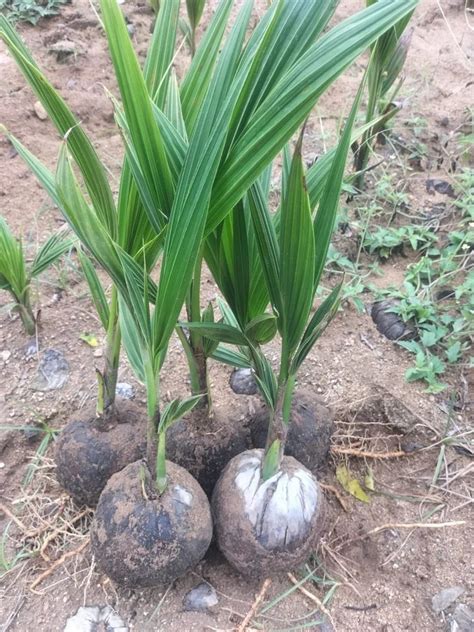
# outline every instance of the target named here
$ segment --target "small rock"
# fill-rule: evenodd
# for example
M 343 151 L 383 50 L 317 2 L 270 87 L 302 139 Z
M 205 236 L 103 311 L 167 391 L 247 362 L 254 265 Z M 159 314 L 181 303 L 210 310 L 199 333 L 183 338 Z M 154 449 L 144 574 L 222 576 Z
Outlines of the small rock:
M 230 386 L 234 393 L 238 394 L 253 395 L 257 394 L 257 384 L 254 377 L 252 369 L 248 368 L 243 368 L 233 371 L 230 377 Z
M 414 326 L 409 323 L 405 323 L 399 315 L 391 311 L 398 303 L 397 301 L 387 300 L 374 302 L 371 309 L 371 316 L 373 321 L 376 325 L 378 331 L 390 340 L 412 339 L 415 335 L 415 331 Z
M 456 194 L 451 184 L 445 180 L 433 179 L 426 179 L 426 191 L 431 194 L 435 192 L 442 194 L 447 195 L 452 198 L 456 198 Z
M 48 116 L 47 112 L 39 100 L 34 103 L 34 111 L 39 120 L 43 120 L 41 121 L 47 120 Z
M 120 382 L 116 384 L 116 395 L 122 397 L 126 399 L 133 399 L 135 395 L 135 392 L 133 386 L 125 382 Z
M 204 611 L 218 604 L 218 598 L 215 589 L 209 584 L 205 582 L 202 582 L 186 594 L 183 600 L 184 609 L 187 611 Z
M 37 374 L 32 386 L 33 390 L 44 391 L 54 390 L 62 388 L 67 381 L 69 376 L 69 365 L 63 353 L 54 349 L 47 349 L 43 353 L 38 366 Z
M 457 586 L 444 589 L 435 595 L 432 599 L 432 608 L 435 613 L 438 614 L 445 610 L 456 601 L 459 596 L 464 593 L 464 588 Z
M 28 359 L 35 356 L 36 355 L 38 351 L 38 347 L 36 338 L 31 338 L 25 346 L 24 349 L 25 358 Z
M 94 357 L 102 357 L 103 355 L 103 350 L 101 349 L 95 349 L 93 353 Z
M 135 33 L 135 25 L 131 23 L 127 24 L 127 30 L 131 38 Z
M 458 604 L 455 609 L 453 615 L 453 619 L 451 628 L 451 632 L 474 632 L 474 608 L 465 604 Z
M 7 362 L 8 360 L 11 356 L 11 351 L 7 350 L 5 350 L 0 353 L 0 357 L 3 362 Z
M 129 629 L 119 615 L 109 606 L 100 607 L 98 606 L 87 606 L 85 607 L 80 607 L 75 615 L 67 620 L 64 632 L 96 632 L 99 630 L 105 630 L 105 632 L 128 632 Z

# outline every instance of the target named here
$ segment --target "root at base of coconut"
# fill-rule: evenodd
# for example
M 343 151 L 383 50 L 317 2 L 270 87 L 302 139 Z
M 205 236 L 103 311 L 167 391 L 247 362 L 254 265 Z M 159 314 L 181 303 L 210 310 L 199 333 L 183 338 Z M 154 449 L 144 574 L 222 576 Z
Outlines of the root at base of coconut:
M 167 432 L 167 456 L 173 462 L 183 467 L 195 477 L 206 493 L 210 497 L 218 479 L 228 462 L 235 456 L 248 449 L 250 442 L 248 430 L 244 422 L 238 418 L 238 414 L 226 415 L 219 411 L 214 411 L 213 415 L 209 417 L 207 409 L 194 411 L 184 419 L 174 424 Z
M 96 417 L 94 410 L 85 411 L 84 420 L 72 421 L 62 430 L 56 442 L 55 451 L 56 475 L 58 482 L 73 498 L 76 502 L 93 507 L 97 504 L 100 494 L 111 476 L 129 464 L 143 457 L 145 450 L 145 417 L 139 407 L 131 401 L 120 398 L 116 401 L 115 412 L 105 419 Z
M 158 495 L 149 471 L 143 460 L 129 465 L 120 472 L 112 476 L 100 497 L 91 527 L 91 545 L 98 567 L 110 578 L 118 584 L 131 587 L 150 587 L 170 583 L 194 566 L 204 557 L 212 538 L 212 521 L 209 503 L 205 494 L 195 479 L 183 468 L 171 462 L 166 462 L 168 484 L 163 494 Z
M 331 438 L 335 430 L 332 413 L 319 399 L 305 390 L 297 391 L 293 400 L 285 454 L 293 457 L 313 472 L 317 472 L 326 464 L 331 445 Z M 252 446 L 256 448 L 265 448 L 269 419 L 268 409 L 263 405 L 256 413 L 250 423 Z
M 260 478 L 264 450 L 253 449 L 240 454 L 229 463 L 215 487 L 212 499 L 212 508 L 218 547 L 230 563 L 242 574 L 253 577 L 266 577 L 275 573 L 292 571 L 306 561 L 314 550 L 323 528 L 324 518 L 324 500 L 318 483 L 310 471 L 293 458 L 285 456 L 282 461 L 280 471 L 265 482 Z

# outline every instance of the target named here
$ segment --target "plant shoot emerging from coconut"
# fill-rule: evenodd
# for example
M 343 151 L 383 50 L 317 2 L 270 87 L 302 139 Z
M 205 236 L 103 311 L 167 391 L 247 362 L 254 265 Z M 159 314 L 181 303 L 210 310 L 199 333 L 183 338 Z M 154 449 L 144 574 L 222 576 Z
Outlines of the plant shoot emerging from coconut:
M 22 240 L 15 237 L 9 228 L 4 218 L 0 216 L 0 289 L 8 292 L 13 300 L 13 310 L 18 312 L 25 330 L 30 337 L 36 333 L 37 319 L 32 307 L 31 292 L 32 281 L 42 273 L 64 254 L 73 247 L 73 241 L 65 235 L 65 231 L 61 230 L 49 237 L 36 254 L 31 264 L 27 263 Z

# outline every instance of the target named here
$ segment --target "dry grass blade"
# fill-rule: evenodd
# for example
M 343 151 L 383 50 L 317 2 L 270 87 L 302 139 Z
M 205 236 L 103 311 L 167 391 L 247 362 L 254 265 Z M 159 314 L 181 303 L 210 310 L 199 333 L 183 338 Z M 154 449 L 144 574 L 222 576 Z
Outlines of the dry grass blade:
M 335 625 L 331 615 L 328 609 L 324 605 L 320 599 L 312 592 L 308 590 L 305 586 L 300 584 L 300 583 L 297 579 L 292 573 L 288 573 L 287 575 L 290 580 L 297 588 L 300 592 L 317 605 L 321 612 L 327 616 L 333 626 L 335 632 L 336 630 Z
M 28 588 L 33 592 L 35 592 L 36 587 L 45 579 L 50 575 L 60 566 L 67 560 L 77 555 L 84 550 L 89 543 L 89 537 L 76 548 L 71 551 L 66 552 L 47 569 L 36 578 Z
M 256 613 L 260 604 L 261 604 L 271 584 L 271 579 L 267 578 L 263 583 L 261 588 L 255 599 L 255 600 L 251 608 L 239 626 L 237 632 L 244 632 L 248 629 L 248 625 Z

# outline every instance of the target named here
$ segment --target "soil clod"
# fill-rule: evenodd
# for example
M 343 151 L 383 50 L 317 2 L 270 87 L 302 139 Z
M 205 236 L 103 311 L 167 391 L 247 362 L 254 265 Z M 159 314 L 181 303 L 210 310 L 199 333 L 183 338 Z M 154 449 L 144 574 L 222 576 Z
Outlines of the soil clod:
M 405 323 L 401 317 L 392 311 L 397 305 L 397 301 L 387 300 L 375 302 L 372 306 L 371 311 L 372 319 L 380 333 L 390 340 L 412 339 L 416 333 L 414 328 L 410 323 Z

